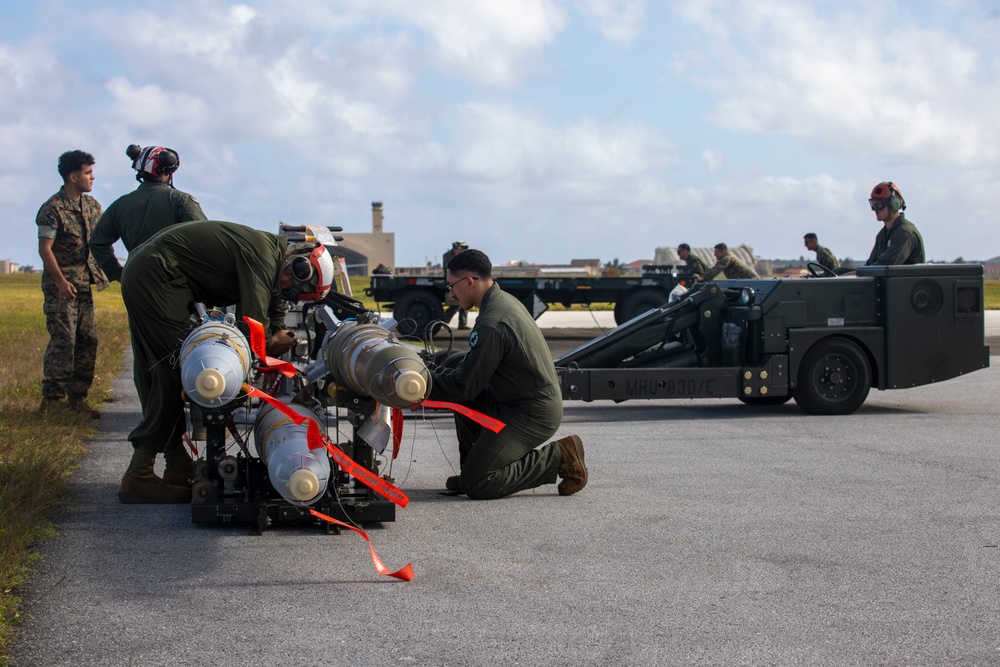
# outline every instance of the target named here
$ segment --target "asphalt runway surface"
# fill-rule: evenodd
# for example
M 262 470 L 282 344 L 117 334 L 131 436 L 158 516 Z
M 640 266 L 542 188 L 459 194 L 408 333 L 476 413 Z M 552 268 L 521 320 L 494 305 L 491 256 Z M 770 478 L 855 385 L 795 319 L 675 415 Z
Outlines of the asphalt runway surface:
M 780 407 L 752 408 L 733 400 L 639 401 L 627 403 L 567 403 L 559 437 L 576 432 L 585 444 L 591 483 L 576 496 L 559 497 L 553 484 L 497 501 L 475 501 L 440 493 L 458 461 L 451 419 L 439 415 L 406 419 L 403 449 L 391 472 L 411 500 L 394 521 L 369 528 L 374 548 L 391 571 L 411 562 L 416 578 L 405 583 L 376 574 L 365 542 L 355 534 L 328 535 L 314 527 L 280 527 L 252 537 L 244 528 L 192 524 L 190 506 L 121 505 L 116 500 L 117 485 L 131 452 L 126 437 L 140 410 L 128 371 L 117 379 L 114 402 L 103 406 L 102 432 L 74 475 L 67 508 L 57 518 L 61 534 L 41 547 L 44 557 L 32 583 L 12 666 L 27 666 L 290 665 L 1000 665 L 1000 436 L 998 432 L 1000 357 L 993 356 L 991 368 L 933 386 L 873 393 L 858 413 L 841 417 L 808 417 L 792 402 Z

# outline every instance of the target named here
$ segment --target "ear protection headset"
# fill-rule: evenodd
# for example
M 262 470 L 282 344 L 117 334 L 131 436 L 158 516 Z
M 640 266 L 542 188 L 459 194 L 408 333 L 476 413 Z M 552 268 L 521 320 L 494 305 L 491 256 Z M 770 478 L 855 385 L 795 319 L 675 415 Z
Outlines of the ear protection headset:
M 870 199 L 883 199 L 887 201 L 887 204 L 893 212 L 897 212 L 906 208 L 905 201 L 898 186 L 891 182 L 886 181 L 879 184 L 874 188 L 871 195 Z
M 175 150 L 156 146 L 151 146 L 144 149 L 137 145 L 128 145 L 126 155 L 133 160 L 133 168 L 140 173 L 144 172 L 157 175 L 172 174 L 179 166 L 179 155 Z
M 291 247 L 285 261 L 285 266 L 291 274 L 295 282 L 295 286 L 282 291 L 282 297 L 289 301 L 308 301 L 313 302 L 322 300 L 331 288 L 335 271 L 334 262 L 324 245 L 317 243 L 301 243 Z

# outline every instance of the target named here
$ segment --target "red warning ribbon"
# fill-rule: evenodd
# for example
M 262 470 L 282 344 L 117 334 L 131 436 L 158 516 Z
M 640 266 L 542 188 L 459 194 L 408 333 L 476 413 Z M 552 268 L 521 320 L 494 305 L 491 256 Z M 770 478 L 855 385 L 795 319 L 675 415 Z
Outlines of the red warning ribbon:
M 245 315 L 244 320 L 249 328 L 251 349 L 261 362 L 257 369 L 264 371 L 277 371 L 290 378 L 295 376 L 299 371 L 289 362 L 267 356 L 266 351 L 267 338 L 262 324 Z
M 310 513 L 314 516 L 330 523 L 350 529 L 361 536 L 368 543 L 374 567 L 380 574 L 406 581 L 410 581 L 414 578 L 414 574 L 412 564 L 408 563 L 402 568 L 395 572 L 391 572 L 384 564 L 379 557 L 373 546 L 369 537 L 364 530 L 340 521 L 329 516 L 312 509 L 309 509 Z
M 307 442 L 310 449 L 326 448 L 341 469 L 382 496 L 401 507 L 406 507 L 410 499 L 399 488 L 360 465 L 327 440 L 321 433 L 315 420 L 294 411 L 284 403 L 270 396 L 264 392 L 248 384 L 243 385 L 250 397 L 256 397 L 266 401 L 286 416 L 297 425 L 308 419 L 307 432 Z
M 393 461 L 397 458 L 399 454 L 404 421 L 403 413 L 400 408 L 391 408 L 391 426 L 393 446 Z
M 499 420 L 467 407 L 457 403 L 430 400 L 426 400 L 419 404 L 424 407 L 431 408 L 449 409 L 462 415 L 472 420 L 485 428 L 497 433 L 505 427 L 505 423 Z

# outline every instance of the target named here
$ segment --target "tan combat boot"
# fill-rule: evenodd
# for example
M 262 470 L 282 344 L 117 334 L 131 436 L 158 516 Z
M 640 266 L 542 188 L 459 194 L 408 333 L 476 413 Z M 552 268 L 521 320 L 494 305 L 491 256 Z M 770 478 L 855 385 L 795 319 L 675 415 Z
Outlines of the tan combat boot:
M 558 486 L 559 495 L 572 495 L 585 487 L 588 480 L 588 473 L 584 460 L 584 451 L 581 439 L 575 435 L 571 435 L 556 441 L 560 449 L 561 455 L 561 460 L 558 474 L 562 479 Z
M 192 487 L 192 481 L 195 475 L 195 467 L 194 463 L 182 445 L 168 451 L 164 452 L 165 470 L 164 469 L 163 480 L 167 483 L 176 486 L 182 486 L 188 488 Z
M 84 399 L 68 399 L 68 409 L 73 412 L 83 416 L 89 419 L 96 420 L 100 420 L 100 413 L 95 409 L 87 404 Z
M 55 398 L 43 397 L 38 410 L 39 414 L 45 415 L 56 409 L 61 408 L 61 403 L 60 399 Z
M 119 501 L 128 504 L 154 503 L 159 504 L 187 503 L 191 501 L 191 490 L 186 487 L 169 484 L 155 474 L 152 458 L 147 465 L 131 466 L 122 478 L 118 495 Z

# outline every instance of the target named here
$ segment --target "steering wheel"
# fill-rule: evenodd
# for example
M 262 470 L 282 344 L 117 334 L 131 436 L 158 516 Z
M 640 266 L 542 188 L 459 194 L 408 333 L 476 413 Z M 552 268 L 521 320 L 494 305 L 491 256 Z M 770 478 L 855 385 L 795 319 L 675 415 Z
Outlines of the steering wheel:
M 823 265 L 813 261 L 807 262 L 806 267 L 813 277 L 839 277 L 834 271 Z

